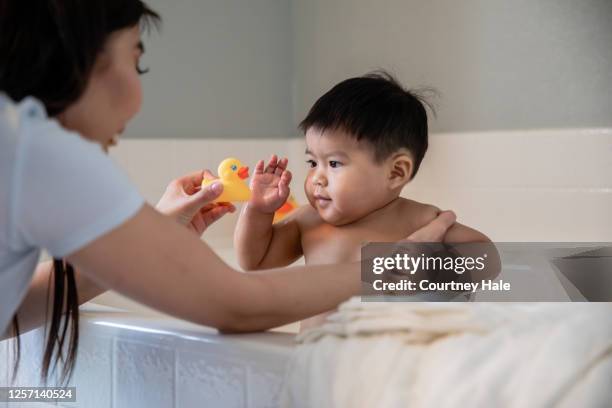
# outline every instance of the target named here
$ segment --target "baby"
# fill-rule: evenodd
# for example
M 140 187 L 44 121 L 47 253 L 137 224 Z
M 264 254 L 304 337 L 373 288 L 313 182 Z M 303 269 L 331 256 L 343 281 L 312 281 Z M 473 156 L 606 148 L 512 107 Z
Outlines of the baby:
M 346 80 L 338 84 L 317 100 L 300 126 L 306 137 L 306 162 L 309 170 L 303 185 L 309 204 L 300 207 L 280 222 L 273 224 L 274 212 L 283 205 L 289 194 L 290 173 L 287 169 L 287 160 L 272 156 L 265 168 L 263 161 L 258 162 L 251 180 L 252 197 L 242 210 L 234 237 L 239 263 L 246 270 L 252 270 L 285 266 L 304 256 L 306 264 L 327 264 L 360 260 L 361 245 L 366 242 L 395 242 L 405 238 L 437 217 L 440 211 L 437 207 L 400 197 L 401 190 L 416 174 L 428 146 L 428 130 L 426 109 L 420 99 L 387 74 L 377 73 Z M 457 223 L 447 231 L 444 242 L 490 242 L 486 236 L 475 230 Z M 302 329 L 322 322 L 321 315 L 302 322 Z

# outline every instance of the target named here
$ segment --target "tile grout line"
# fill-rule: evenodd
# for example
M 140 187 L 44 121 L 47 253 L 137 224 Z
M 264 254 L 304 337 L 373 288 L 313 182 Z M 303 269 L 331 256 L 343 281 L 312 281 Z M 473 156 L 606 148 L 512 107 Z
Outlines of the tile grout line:
M 116 404 L 115 402 L 116 398 L 115 386 L 116 370 L 115 358 L 116 346 L 116 337 L 113 337 L 111 343 L 111 351 L 110 349 L 111 355 L 110 362 L 111 367 L 110 374 L 110 392 L 111 396 L 110 401 L 111 408 L 115 408 Z
M 178 408 L 178 391 L 177 393 L 178 385 L 178 352 L 176 348 L 173 350 L 174 362 L 174 369 L 173 390 L 173 404 L 174 408 Z

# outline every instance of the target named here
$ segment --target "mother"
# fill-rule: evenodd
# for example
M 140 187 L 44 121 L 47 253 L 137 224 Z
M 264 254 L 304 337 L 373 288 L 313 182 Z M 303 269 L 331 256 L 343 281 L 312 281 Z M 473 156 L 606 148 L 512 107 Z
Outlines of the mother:
M 10 336 L 43 324 L 48 307 L 52 312 L 43 362 L 43 377 L 47 376 L 53 361 L 56 365 L 67 345 L 63 376 L 69 377 L 75 361 L 78 341 L 78 306 L 109 288 L 171 315 L 227 331 L 249 331 L 266 329 L 328 310 L 360 291 L 359 267 L 355 264 L 301 267 L 244 274 L 227 266 L 199 237 L 207 225 L 234 209 L 231 205 L 215 206 L 208 204 L 223 188 L 198 189 L 204 172 L 200 171 L 172 182 L 155 210 L 147 204 L 104 153 L 142 106 L 139 59 L 144 51 L 139 33 L 144 24 L 159 22 L 159 16 L 139 0 L 48 0 L 44 1 L 0 0 L 0 93 L 0 136 L 0 333 Z M 408 239 L 430 241 L 440 239 L 455 218 L 449 211 Z M 42 247 L 50 252 L 55 261 L 37 264 Z M 53 293 L 52 302 L 48 303 L 47 292 Z M 12 318 L 12 331 L 7 328 Z

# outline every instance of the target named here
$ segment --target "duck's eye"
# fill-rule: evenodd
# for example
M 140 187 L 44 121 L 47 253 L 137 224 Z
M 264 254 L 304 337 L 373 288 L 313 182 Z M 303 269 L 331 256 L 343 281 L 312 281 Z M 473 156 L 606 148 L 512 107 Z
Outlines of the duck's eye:
M 236 171 L 238 167 L 237 168 L 237 164 L 236 166 L 235 164 L 231 166 L 231 169 L 234 171 Z

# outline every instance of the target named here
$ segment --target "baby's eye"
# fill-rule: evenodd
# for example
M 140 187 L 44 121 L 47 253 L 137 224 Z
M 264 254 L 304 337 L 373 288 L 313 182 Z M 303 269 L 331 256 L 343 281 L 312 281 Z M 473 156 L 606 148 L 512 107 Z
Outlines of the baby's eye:
M 231 166 L 231 169 L 234 171 L 238 170 L 237 169 L 237 164 L 236 166 L 235 164 Z
M 329 162 L 330 167 L 335 168 L 336 168 L 342 165 L 343 164 L 337 161 L 333 161 L 333 160 Z
M 312 168 L 316 167 L 316 162 L 314 160 L 310 159 L 311 160 L 307 160 L 306 163 L 310 166 L 308 167 Z

